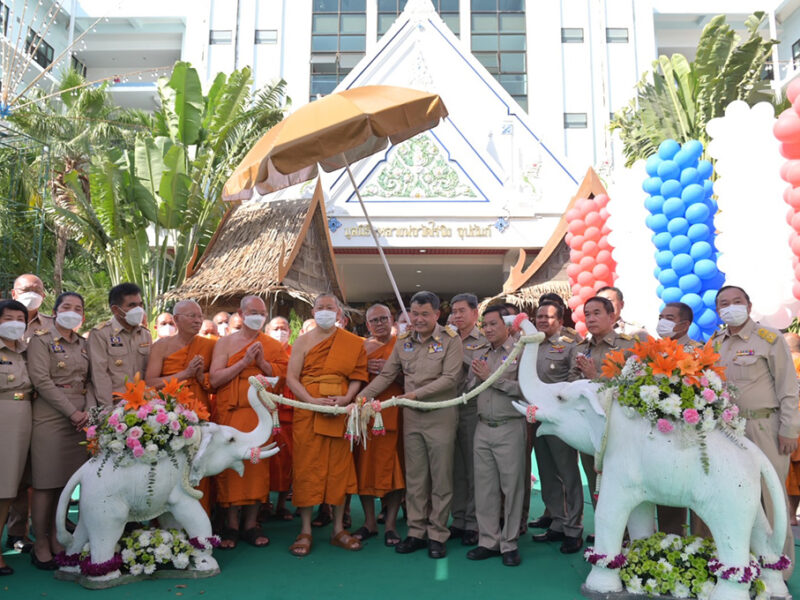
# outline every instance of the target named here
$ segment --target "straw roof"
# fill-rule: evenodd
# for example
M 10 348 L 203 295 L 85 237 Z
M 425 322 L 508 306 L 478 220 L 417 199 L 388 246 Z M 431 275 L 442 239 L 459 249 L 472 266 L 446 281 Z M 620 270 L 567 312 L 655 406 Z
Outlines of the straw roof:
M 342 298 L 343 293 L 334 261 L 321 188 L 319 182 L 312 197 L 285 200 L 259 201 L 232 206 L 223 218 L 201 259 L 181 286 L 164 295 L 167 300 L 192 298 L 203 303 L 213 303 L 221 297 L 234 298 L 250 294 L 263 295 L 285 293 L 309 303 L 318 293 L 331 292 Z

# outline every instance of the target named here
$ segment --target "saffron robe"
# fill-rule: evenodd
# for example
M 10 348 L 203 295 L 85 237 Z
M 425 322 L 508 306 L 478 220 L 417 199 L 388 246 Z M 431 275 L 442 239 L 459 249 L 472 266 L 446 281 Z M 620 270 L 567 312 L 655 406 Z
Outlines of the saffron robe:
M 293 436 L 292 427 L 294 410 L 290 405 L 278 404 L 278 414 L 280 425 L 280 431 L 275 433 L 272 441 L 276 443 L 280 451 L 269 459 L 270 470 L 270 490 L 274 492 L 287 492 L 291 489 L 293 466 Z M 286 398 L 295 399 L 286 385 L 283 390 L 283 394 Z M 291 356 L 291 346 L 287 346 L 287 355 Z
M 269 493 L 269 459 L 253 464 L 248 461 L 244 462 L 244 474 L 241 478 L 233 469 L 227 469 L 214 478 L 216 487 L 218 504 L 224 507 L 249 505 L 267 501 Z M 222 425 L 230 426 L 245 432 L 252 431 L 258 424 L 258 418 L 248 401 L 249 377 L 262 374 L 261 370 L 253 363 L 245 368 L 229 382 L 217 390 L 214 421 Z M 227 366 L 231 366 L 242 358 L 251 344 L 262 343 L 264 359 L 272 366 L 273 376 L 285 377 L 289 360 L 280 343 L 263 333 L 259 333 L 255 339 L 229 358 Z
M 298 507 L 308 507 L 323 503 L 339 505 L 344 503 L 346 495 L 357 493 L 357 479 L 349 441 L 344 438 L 347 415 L 331 416 L 299 409 L 294 412 L 293 433 L 294 455 L 293 492 L 292 503 Z M 363 339 L 338 327 L 334 333 L 311 349 L 306 356 L 300 378 L 301 383 L 312 397 L 324 397 L 346 394 L 350 381 L 355 380 L 366 382 L 368 378 L 366 354 L 363 347 Z
M 392 491 L 404 488 L 403 466 L 401 460 L 399 425 L 400 407 L 391 407 L 380 411 L 385 429 L 385 435 L 371 436 L 365 449 L 359 445 L 355 455 L 359 494 L 381 497 Z M 397 339 L 393 336 L 390 341 L 368 355 L 366 359 L 389 359 Z M 404 393 L 403 386 L 396 381 L 378 396 L 376 400 L 385 400 Z M 371 374 L 370 381 L 376 376 Z

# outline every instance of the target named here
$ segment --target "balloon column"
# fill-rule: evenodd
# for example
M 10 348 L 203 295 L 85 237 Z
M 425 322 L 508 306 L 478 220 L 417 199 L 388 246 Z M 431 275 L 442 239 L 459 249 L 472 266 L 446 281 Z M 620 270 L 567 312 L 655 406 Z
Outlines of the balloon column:
M 715 231 L 713 222 L 717 207 L 713 197 L 713 185 L 709 179 L 713 170 L 710 161 L 700 159 L 704 148 L 698 140 L 690 140 L 682 146 L 674 140 L 666 140 L 660 144 L 658 152 L 646 160 L 646 169 L 649 176 L 643 183 L 643 190 L 649 194 L 644 206 L 650 213 L 645 222 L 653 232 L 652 240 L 656 248 L 655 259 L 657 264 L 654 274 L 659 282 L 657 294 L 664 303 L 682 301 L 694 310 L 694 319 L 688 334 L 694 339 L 707 341 L 719 323 L 715 308 L 716 293 L 726 280 L 716 265 L 717 250 L 714 244 Z
M 787 160 L 780 169 L 780 176 L 791 185 L 783 194 L 784 200 L 790 207 L 786 218 L 792 228 L 789 243 L 794 256 L 792 262 L 794 271 L 793 294 L 795 298 L 800 299 L 800 80 L 794 79 L 787 88 L 787 97 L 793 106 L 782 112 L 774 126 L 773 132 L 780 142 L 780 152 Z
M 602 287 L 613 285 L 616 265 L 612 257 L 612 248 L 608 241 L 609 228 L 607 224 L 608 214 L 606 207 L 609 201 L 608 195 L 602 194 L 592 198 L 580 198 L 565 215 L 568 227 L 568 232 L 565 239 L 570 248 L 570 264 L 566 269 L 572 289 L 572 297 L 568 300 L 578 332 L 583 336 L 587 333 L 582 305 Z

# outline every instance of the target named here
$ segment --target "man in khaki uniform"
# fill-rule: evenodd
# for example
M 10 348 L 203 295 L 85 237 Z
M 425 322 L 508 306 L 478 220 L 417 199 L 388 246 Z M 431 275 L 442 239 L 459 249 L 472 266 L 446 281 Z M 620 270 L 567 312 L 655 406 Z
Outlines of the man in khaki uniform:
M 535 542 L 562 541 L 560 552 L 567 554 L 578 552 L 582 546 L 583 489 L 578 466 L 578 452 L 554 435 L 539 436 L 534 434 L 533 442 L 541 483 L 543 501 L 552 520 L 546 532 L 531 536 Z M 543 302 L 537 310 L 535 325 L 546 337 L 539 347 L 537 357 L 537 372 L 540 380 L 546 383 L 566 382 L 578 352 L 576 340 L 563 332 L 563 306 L 552 302 Z
M 734 286 L 724 286 L 719 290 L 716 300 L 717 311 L 726 327 L 713 335 L 711 339 L 714 349 L 720 356 L 719 364 L 725 367 L 727 379 L 739 389 L 735 402 L 740 407 L 740 415 L 746 419 L 745 435 L 759 447 L 771 462 L 781 480 L 785 481 L 788 474 L 790 456 L 798 447 L 797 437 L 800 432 L 800 412 L 798 408 L 798 384 L 791 353 L 785 340 L 779 331 L 755 322 L 750 318 L 751 302 L 744 289 Z M 762 487 L 762 499 L 769 521 L 773 522 L 774 508 Z M 791 531 L 788 527 L 784 552 L 794 560 L 794 546 Z M 786 579 L 792 572 L 791 567 L 783 573 Z
M 458 414 L 456 406 L 431 411 L 403 408 L 403 415 L 408 537 L 394 547 L 398 553 L 409 553 L 426 547 L 426 536 L 429 556 L 434 559 L 446 556 L 445 543 L 450 535 L 447 524 L 452 497 L 453 456 Z M 362 391 L 360 395 L 367 398 L 375 398 L 393 382 L 401 372 L 404 376 L 405 398 L 430 402 L 451 399 L 456 395 L 461 375 L 463 352 L 461 340 L 455 330 L 438 325 L 440 300 L 435 294 L 421 290 L 413 296 L 411 302 L 411 330 L 399 335 L 393 350 L 382 371 Z
M 23 274 L 16 278 L 11 293 L 12 298 L 22 303 L 28 309 L 28 325 L 24 337 L 25 342 L 28 343 L 33 335 L 50 330 L 53 326 L 54 317 L 40 313 L 39 308 L 47 294 L 42 281 L 39 277 L 33 274 Z
M 476 402 L 469 402 L 458 407 L 458 422 L 454 454 L 453 497 L 451 509 L 453 519 L 450 528 L 451 537 L 460 538 L 462 545 L 470 546 L 478 543 L 478 526 L 476 518 L 473 455 L 473 444 L 478 417 Z M 477 327 L 478 315 L 478 301 L 476 295 L 469 293 L 462 293 L 453 297 L 451 301 L 452 326 L 456 327 L 462 340 L 463 352 L 462 378 L 458 390 L 459 394 L 466 391 L 473 360 L 488 348 L 488 342 Z
M 140 288 L 132 283 L 122 283 L 109 290 L 109 305 L 113 315 L 111 319 L 95 327 L 89 334 L 88 345 L 92 380 L 98 405 L 109 405 L 114 403 L 113 392 L 124 392 L 126 382 L 133 379 L 138 374 L 144 379 L 151 343 L 151 335 L 148 329 L 142 325 L 144 311 Z
M 479 394 L 477 401 L 478 420 L 474 437 L 475 501 L 479 537 L 478 546 L 467 553 L 467 559 L 481 560 L 500 555 L 505 566 L 518 566 L 521 561 L 517 542 L 519 535 L 525 485 L 525 418 L 510 404 L 522 398 L 518 380 L 518 359 L 514 359 L 503 374 L 487 389 Z M 486 380 L 507 361 L 515 342 L 502 318 L 508 315 L 507 309 L 499 304 L 486 309 L 483 314 L 484 331 L 489 345 L 472 362 L 470 387 Z M 498 517 L 501 513 L 504 519 L 502 531 Z

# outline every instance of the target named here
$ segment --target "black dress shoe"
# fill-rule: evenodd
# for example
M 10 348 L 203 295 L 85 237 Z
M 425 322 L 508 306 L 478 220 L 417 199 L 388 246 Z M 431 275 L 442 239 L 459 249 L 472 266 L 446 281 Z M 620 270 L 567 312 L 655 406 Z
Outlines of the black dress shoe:
M 521 561 L 521 557 L 518 550 L 516 549 L 514 550 L 508 551 L 502 554 L 502 559 L 503 565 L 508 566 L 516 566 L 520 565 Z
M 534 542 L 550 542 L 563 541 L 566 537 L 563 532 L 558 532 L 548 529 L 545 532 L 538 534 L 531 535 Z
M 0 567 L 0 576 L 9 576 L 13 574 L 14 574 L 14 570 L 12 567 L 8 566 L 3 566 L 5 567 Z
M 450 538 L 452 539 L 457 538 L 461 538 L 465 531 L 464 529 L 454 526 L 450 526 L 449 528 L 450 534 Z
M 483 560 L 494 557 L 498 557 L 501 553 L 497 550 L 492 550 L 488 548 L 482 546 L 478 546 L 474 548 L 467 552 L 467 558 L 471 560 Z
M 430 558 L 437 559 L 444 558 L 447 552 L 445 544 L 441 542 L 433 540 L 429 540 L 428 545 L 428 554 Z
M 55 560 L 52 558 L 48 561 L 40 561 L 36 555 L 35 549 L 30 552 L 31 559 L 31 563 L 38 569 L 48 571 L 53 571 L 59 568 Z
M 560 552 L 566 554 L 570 554 L 578 552 L 583 547 L 583 541 L 581 536 L 575 537 L 565 536 L 560 548 Z
M 553 519 L 550 517 L 543 515 L 529 522 L 528 526 L 532 528 L 540 528 L 544 529 L 549 527 L 552 523 Z
M 395 546 L 395 551 L 402 554 L 411 553 L 427 547 L 427 542 L 423 539 L 409 536 Z
M 595 535 L 593 534 L 589 534 L 591 535 L 587 535 L 586 540 L 587 545 L 593 545 L 595 542 Z
M 465 530 L 461 537 L 461 544 L 464 546 L 473 546 L 478 544 L 479 539 L 478 532 L 473 530 Z
M 30 553 L 33 546 L 33 542 L 24 536 L 14 536 L 8 535 L 5 545 L 8 549 L 15 550 L 24 553 Z

